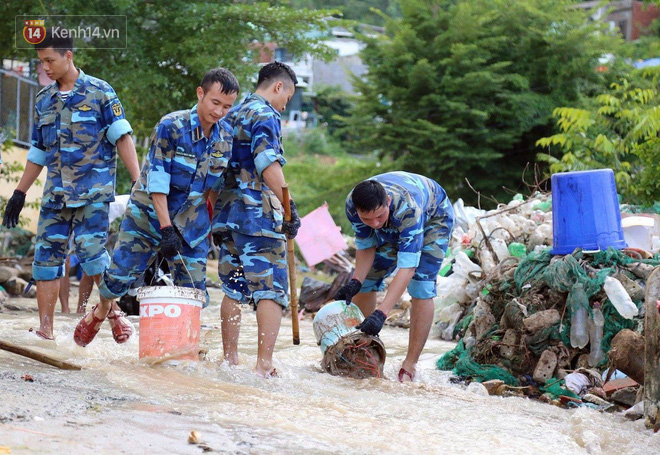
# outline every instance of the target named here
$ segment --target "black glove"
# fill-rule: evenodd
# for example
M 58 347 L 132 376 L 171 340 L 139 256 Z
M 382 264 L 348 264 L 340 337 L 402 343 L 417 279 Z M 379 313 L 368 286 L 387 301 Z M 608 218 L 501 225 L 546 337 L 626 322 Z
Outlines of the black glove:
M 25 200 L 25 195 L 22 191 L 15 189 L 12 196 L 7 203 L 3 220 L 3 224 L 5 227 L 12 228 L 18 226 L 19 217 L 20 213 L 24 206 Z
M 182 249 L 182 244 L 181 239 L 177 232 L 173 226 L 168 226 L 161 229 L 161 233 L 162 237 L 160 244 L 160 252 L 165 258 L 169 259 L 173 258 L 176 254 L 180 253 Z
M 282 230 L 286 235 L 288 239 L 294 239 L 296 236 L 301 224 L 300 218 L 298 214 L 296 206 L 293 200 L 290 200 L 291 221 L 284 221 L 282 226 Z
M 382 311 L 377 309 L 370 315 L 361 323 L 355 327 L 368 335 L 376 336 L 381 330 L 383 326 L 386 319 L 386 315 Z
M 346 284 L 339 289 L 334 296 L 334 300 L 345 300 L 347 305 L 351 302 L 352 298 L 361 290 L 362 284 L 358 279 L 353 278 Z

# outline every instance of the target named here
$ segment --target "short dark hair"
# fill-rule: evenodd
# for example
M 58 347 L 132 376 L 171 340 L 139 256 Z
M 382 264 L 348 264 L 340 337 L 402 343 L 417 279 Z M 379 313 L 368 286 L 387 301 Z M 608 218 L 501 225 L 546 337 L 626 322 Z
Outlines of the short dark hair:
M 268 64 L 261 68 L 258 75 L 257 88 L 263 86 L 267 86 L 278 80 L 287 84 L 292 83 L 295 87 L 298 83 L 297 78 L 292 68 L 285 64 L 277 61 Z
M 221 90 L 222 94 L 239 93 L 239 84 L 237 79 L 229 70 L 220 67 L 211 70 L 206 73 L 200 83 L 200 85 L 205 93 L 208 92 L 215 83 L 219 83 L 221 86 Z
M 43 41 L 39 43 L 34 45 L 36 50 L 42 50 L 51 47 L 61 55 L 63 55 L 68 51 L 73 51 L 73 37 L 69 36 L 64 37 L 60 36 L 54 36 L 52 33 L 52 27 L 50 28 L 46 28 L 46 33 Z
M 360 183 L 353 189 L 352 196 L 353 205 L 358 210 L 362 212 L 371 212 L 387 204 L 387 194 L 382 184 L 374 180 L 367 180 Z

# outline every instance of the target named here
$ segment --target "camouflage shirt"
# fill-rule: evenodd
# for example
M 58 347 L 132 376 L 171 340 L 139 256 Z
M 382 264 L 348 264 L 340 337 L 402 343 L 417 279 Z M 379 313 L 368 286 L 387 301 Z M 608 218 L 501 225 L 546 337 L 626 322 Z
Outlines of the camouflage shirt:
M 195 104 L 192 109 L 173 112 L 163 117 L 155 127 L 151 137 L 147 159 L 132 197 L 147 205 L 152 205 L 150 193 L 162 193 L 167 195 L 169 215 L 186 242 L 193 248 L 197 245 L 209 234 L 211 225 L 204 195 L 207 190 L 220 187 L 219 181 L 227 165 L 231 152 L 232 140 L 231 129 L 224 119 L 214 125 L 208 139 L 204 135 Z
M 249 94 L 242 104 L 231 109 L 225 118 L 233 128 L 233 142 L 232 154 L 224 183 L 224 189 L 221 193 L 215 208 L 216 215 L 214 219 L 213 230 L 230 230 L 249 235 L 285 239 L 282 232 L 283 212 L 282 205 L 273 192 L 264 182 L 262 176 L 263 171 L 274 162 L 278 162 L 283 166 L 286 162 L 283 156 L 280 113 L 275 109 L 262 97 L 256 94 Z
M 58 83 L 54 82 L 43 89 L 37 94 L 31 144 L 27 159 L 35 164 L 47 167 L 48 171 L 41 205 L 52 208 L 77 207 L 98 202 L 110 202 L 114 200 L 114 192 L 116 165 L 115 143 L 122 135 L 133 132 L 125 117 L 123 108 L 112 87 L 104 81 L 87 75 L 79 69 L 79 76 L 72 90 L 64 100 L 60 97 Z
M 406 172 L 390 172 L 370 178 L 382 184 L 391 199 L 389 207 L 389 219 L 383 227 L 375 230 L 361 222 L 352 201 L 352 191 L 346 199 L 346 214 L 352 225 L 356 238 L 356 245 L 358 249 L 365 249 L 388 243 L 398 248 L 397 261 L 397 266 L 401 268 L 408 268 L 417 267 L 424 244 L 424 228 L 433 221 L 444 218 L 451 213 L 451 205 L 444 189 L 435 181 L 423 176 Z

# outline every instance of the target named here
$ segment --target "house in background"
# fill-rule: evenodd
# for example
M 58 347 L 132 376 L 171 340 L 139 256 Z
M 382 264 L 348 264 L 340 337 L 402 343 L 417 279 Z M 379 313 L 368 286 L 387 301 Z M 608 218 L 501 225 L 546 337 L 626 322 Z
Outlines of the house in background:
M 660 17 L 660 8 L 652 4 L 641 1 L 627 0 L 621 0 L 605 4 L 601 1 L 586 1 L 576 5 L 577 8 L 585 9 L 589 12 L 593 20 L 609 23 L 612 30 L 619 29 L 626 41 L 632 41 L 637 40 L 656 18 Z
M 52 81 L 43 74 L 46 79 L 42 82 L 42 74 L 28 63 L 11 60 L 4 60 L 0 72 L 0 143 L 3 143 L 2 159 L 3 165 L 3 174 L 0 178 L 0 195 L 7 199 L 11 196 L 18 181 L 9 180 L 13 177 L 17 180 L 20 176 L 19 172 L 11 176 L 7 176 L 7 166 L 11 163 L 25 165 L 30 144 L 36 96 L 43 84 L 46 85 Z M 34 202 L 41 198 L 46 175 L 44 170 L 38 180 L 29 190 L 26 197 L 26 202 Z M 29 221 L 26 229 L 36 233 L 39 210 L 26 207 L 22 213 L 23 218 Z M 33 70 L 37 72 L 39 82 L 29 78 Z M 7 139 L 11 140 L 11 144 L 6 144 Z
M 274 61 L 280 61 L 292 67 L 299 81 L 298 89 L 282 116 L 283 127 L 287 129 L 301 129 L 307 125 L 316 125 L 316 117 L 314 110 L 315 87 L 322 85 L 338 85 L 348 93 L 355 94 L 351 80 L 353 76 L 361 77 L 367 70 L 359 55 L 365 44 L 357 39 L 350 31 L 341 27 L 333 27 L 330 35 L 323 43 L 336 51 L 336 57 L 327 63 L 306 53 L 302 58 L 294 59 L 285 49 L 268 42 L 262 46 L 264 50 L 259 53 L 259 63 L 265 64 Z M 364 25 L 369 33 L 382 33 L 384 28 Z

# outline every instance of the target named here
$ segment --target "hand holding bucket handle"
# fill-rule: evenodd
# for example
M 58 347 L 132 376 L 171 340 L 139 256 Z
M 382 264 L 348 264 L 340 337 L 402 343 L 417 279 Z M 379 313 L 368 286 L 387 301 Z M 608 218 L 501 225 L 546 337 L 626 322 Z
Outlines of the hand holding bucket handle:
M 298 310 L 298 300 L 296 287 L 295 270 L 294 243 L 293 239 L 287 238 L 287 261 L 289 276 L 291 299 L 292 325 L 293 337 L 293 345 L 300 345 L 299 331 Z M 291 221 L 291 206 L 288 185 L 282 185 L 282 193 L 283 197 L 282 204 L 284 208 L 285 216 L 285 221 Z

